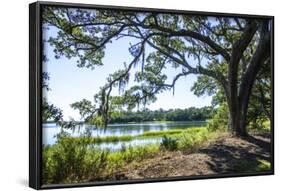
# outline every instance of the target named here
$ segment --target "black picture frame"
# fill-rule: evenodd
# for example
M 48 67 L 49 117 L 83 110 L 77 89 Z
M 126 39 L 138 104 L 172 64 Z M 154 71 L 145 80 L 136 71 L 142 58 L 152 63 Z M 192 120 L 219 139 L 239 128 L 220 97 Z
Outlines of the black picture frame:
M 87 4 L 69 3 L 47 2 L 39 2 L 41 1 L 29 4 L 29 187 L 36 189 L 49 189 L 60 188 L 81 187 L 90 186 L 113 185 L 125 184 L 144 183 L 154 182 L 175 181 L 216 178 L 237 177 L 251 176 L 270 175 L 274 175 L 274 16 L 241 14 L 193 11 L 148 8 L 134 7 L 124 7 L 105 5 L 95 5 Z M 271 126 L 271 171 L 264 172 L 246 173 L 225 174 L 207 175 L 181 177 L 157 178 L 153 179 L 131 180 L 108 181 L 87 183 L 69 184 L 41 185 L 41 163 L 42 127 L 41 121 L 42 91 L 42 84 L 41 80 L 42 70 L 42 17 L 41 12 L 42 6 L 53 6 L 79 8 L 116 10 L 128 10 L 141 12 L 143 11 L 148 12 L 175 13 L 180 14 L 214 16 L 227 16 L 243 18 L 247 18 L 268 19 L 272 20 L 273 26 L 271 37 L 271 78 L 272 88 L 271 96 L 272 101 L 271 110 L 272 121 Z

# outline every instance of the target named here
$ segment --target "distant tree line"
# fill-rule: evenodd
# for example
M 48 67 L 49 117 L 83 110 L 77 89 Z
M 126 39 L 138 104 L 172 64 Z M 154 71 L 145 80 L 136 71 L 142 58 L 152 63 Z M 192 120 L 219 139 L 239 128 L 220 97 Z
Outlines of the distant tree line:
M 162 110 L 164 109 L 153 110 L 145 109 L 141 111 L 124 111 L 113 113 L 112 114 L 110 120 L 109 118 L 109 123 L 117 123 L 134 122 L 155 121 L 204 121 L 212 117 L 211 115 L 212 113 L 212 108 L 210 107 L 204 107 L 200 108 L 190 107 L 191 108 L 183 109 L 176 109 Z

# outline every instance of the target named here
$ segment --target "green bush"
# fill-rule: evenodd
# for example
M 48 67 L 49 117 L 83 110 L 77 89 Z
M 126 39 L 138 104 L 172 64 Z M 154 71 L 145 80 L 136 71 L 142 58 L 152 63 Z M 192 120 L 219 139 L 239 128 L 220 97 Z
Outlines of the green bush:
M 152 145 L 138 146 L 127 146 L 129 147 L 122 146 L 122 149 L 119 151 L 112 152 L 109 154 L 107 159 L 108 161 L 107 169 L 108 173 L 114 173 L 114 171 L 118 170 L 129 163 L 134 162 L 139 162 L 145 159 L 150 158 L 155 154 L 159 152 L 159 145 L 155 145 L 151 144 Z
M 248 130 L 252 132 L 256 132 L 269 133 L 271 128 L 270 125 L 270 120 L 266 119 L 256 119 L 255 121 L 251 121 L 248 126 Z
M 196 149 L 197 149 L 198 146 L 207 140 L 211 135 L 207 128 L 191 128 L 193 129 L 189 129 L 185 130 L 179 138 L 179 147 L 181 150 L 185 150 L 192 151 Z
M 42 164 L 43 172 L 43 184 L 62 183 L 69 183 L 78 182 L 85 177 L 96 177 L 100 175 L 107 162 L 108 151 L 102 151 L 95 148 L 89 146 L 88 142 L 84 141 L 78 143 L 72 140 L 67 133 L 61 132 L 57 137 L 57 143 L 52 146 L 47 146 L 43 147 L 43 152 L 42 156 L 43 166 Z M 82 140 L 87 140 L 86 138 Z
M 170 137 L 168 137 L 165 135 L 164 135 L 161 142 L 160 147 L 170 151 L 173 151 L 177 149 L 178 147 L 178 145 L 177 140 Z
M 209 131 L 214 131 L 218 130 L 227 129 L 228 125 L 228 108 L 226 103 L 222 103 L 220 107 L 216 109 L 215 113 L 212 119 L 208 120 L 207 127 Z
M 49 146 L 43 146 L 42 161 L 42 168 L 43 184 L 73 183 L 84 182 L 90 179 L 100 178 L 104 176 L 109 176 L 120 170 L 124 166 L 131 162 L 137 161 L 137 162 L 150 157 L 159 151 L 159 145 L 131 146 L 127 147 L 124 145 L 120 151 L 112 151 L 99 149 L 91 142 L 90 135 L 84 134 L 78 142 L 63 131 L 62 133 L 58 134 L 56 144 Z

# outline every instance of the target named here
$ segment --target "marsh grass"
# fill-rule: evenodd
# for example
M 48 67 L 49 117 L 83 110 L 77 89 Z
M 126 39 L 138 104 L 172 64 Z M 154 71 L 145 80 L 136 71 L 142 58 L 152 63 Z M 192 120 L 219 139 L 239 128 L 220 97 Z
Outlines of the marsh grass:
M 145 132 L 142 134 L 133 136 L 131 135 L 115 136 L 97 137 L 69 137 L 70 140 L 71 138 L 73 142 L 78 142 L 76 143 L 83 142 L 87 142 L 90 144 L 97 144 L 109 142 L 116 142 L 123 141 L 121 142 L 131 141 L 138 138 L 139 139 L 152 138 L 163 137 L 164 135 L 168 136 L 177 135 L 181 134 L 184 130 L 185 129 L 172 129 L 174 130 L 154 131 L 156 132 L 152 131 Z
M 143 134 L 135 136 L 138 138 L 142 138 L 157 137 L 161 137 L 165 135 L 167 136 L 168 135 L 174 135 L 182 133 L 185 130 L 183 129 L 172 129 L 172 130 L 156 131 L 152 131 L 144 132 Z
M 108 150 L 104 150 L 97 148 L 93 146 L 89 146 L 87 142 L 74 142 L 66 136 L 60 136 L 56 144 L 52 146 L 43 146 L 42 162 L 42 166 L 43 184 L 72 183 L 76 183 L 87 182 L 88 180 L 99 179 L 99 178 L 109 176 L 117 172 L 126 165 L 131 162 L 135 162 L 144 160 L 151 157 L 155 154 L 159 152 L 159 145 L 150 145 L 131 147 L 125 147 L 121 150 L 113 152 L 109 152 Z
M 200 128 L 177 129 L 155 132 L 147 132 L 140 135 L 132 136 L 92 137 L 89 135 L 83 135 L 80 137 L 72 137 L 65 133 L 58 134 L 56 144 L 49 146 L 43 146 L 42 162 L 43 176 L 43 184 L 72 183 L 85 182 L 92 180 L 100 179 L 102 177 L 111 177 L 131 162 L 140 162 L 144 160 L 152 158 L 160 153 L 164 150 L 170 151 L 193 151 L 205 142 L 210 140 L 217 136 L 218 132 L 211 132 L 206 128 L 202 127 Z M 147 138 L 150 137 L 162 137 L 162 143 L 138 146 L 125 146 L 124 144 L 120 150 L 112 151 L 105 149 L 100 149 L 98 146 L 99 143 L 106 142 L 122 141 L 131 140 L 135 138 Z

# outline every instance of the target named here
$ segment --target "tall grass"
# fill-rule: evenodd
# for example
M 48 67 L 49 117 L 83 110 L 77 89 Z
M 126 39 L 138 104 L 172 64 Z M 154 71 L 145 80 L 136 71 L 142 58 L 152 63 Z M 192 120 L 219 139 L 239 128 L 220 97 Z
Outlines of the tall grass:
M 121 168 L 132 162 L 139 162 L 146 159 L 153 157 L 153 155 L 154 155 L 159 152 L 159 145 L 151 144 L 152 145 L 138 146 L 134 146 L 124 147 L 120 150 L 119 151 L 111 152 L 108 156 L 108 162 L 107 169 L 108 173 L 114 173 L 114 171 L 118 171 Z
M 219 136 L 224 130 L 216 130 L 214 131 L 207 128 L 191 128 L 182 132 L 182 134 L 178 137 L 179 149 L 184 151 L 187 152 L 193 152 L 197 150 L 200 147 L 207 142 L 210 142 Z
M 123 147 L 121 151 L 110 152 L 107 150 L 102 150 L 91 144 L 89 137 L 84 136 L 79 142 L 76 141 L 66 133 L 62 133 L 58 135 L 56 144 L 49 146 L 44 146 L 42 156 L 42 168 L 43 184 L 73 183 L 84 182 L 94 179 L 100 178 L 104 176 L 109 176 L 113 174 L 129 163 L 135 161 L 140 161 L 150 157 L 159 151 L 159 145 L 150 145 L 135 147 Z
M 117 139 L 114 137 L 104 137 L 94 138 L 89 135 L 82 135 L 81 137 L 77 138 L 70 137 L 70 135 L 65 133 L 60 133 L 57 137 L 57 143 L 51 146 L 44 146 L 42 156 L 43 180 L 43 184 L 73 183 L 84 182 L 91 180 L 99 179 L 103 177 L 111 177 L 131 162 L 140 162 L 149 158 L 152 158 L 164 149 L 170 151 L 180 150 L 183 151 L 193 151 L 205 142 L 214 137 L 218 133 L 214 132 L 210 132 L 207 128 L 190 128 L 185 130 L 171 130 L 160 132 L 148 132 L 141 135 L 136 135 L 139 137 L 163 136 L 162 143 L 142 146 L 127 146 L 123 145 L 121 150 L 115 151 L 103 150 L 98 147 L 97 144 L 102 141 L 110 141 L 129 140 L 135 138 L 136 136 L 126 137 L 122 136 Z
M 109 142 L 117 142 L 121 141 L 123 142 L 128 141 L 132 141 L 133 139 L 140 138 L 146 138 L 161 137 L 165 135 L 167 136 L 170 135 L 178 135 L 180 134 L 185 130 L 181 129 L 172 129 L 174 130 L 154 131 L 145 132 L 142 134 L 133 136 L 131 135 L 115 136 L 97 137 L 69 137 L 70 140 L 71 138 L 73 142 L 77 142 L 78 143 L 82 141 L 87 142 L 91 144 L 97 144 Z
M 84 179 L 84 177 L 94 177 L 99 176 L 106 164 L 106 163 L 109 152 L 105 150 L 98 150 L 93 147 L 89 146 L 89 143 L 85 141 L 82 141 L 78 144 L 71 139 L 68 134 L 64 133 L 60 133 L 57 138 L 57 143 L 52 146 L 44 146 L 42 156 L 43 182 L 44 184 L 63 183 L 74 183 Z
M 136 136 L 140 138 L 144 137 L 148 138 L 146 137 L 161 137 L 165 135 L 167 136 L 168 135 L 173 135 L 182 133 L 185 130 L 181 129 L 172 129 L 172 130 L 156 131 L 155 132 L 153 131 L 144 132 L 143 134 Z
M 114 136 L 98 137 L 71 137 L 71 138 L 73 141 L 78 143 L 82 141 L 85 141 L 91 144 L 98 144 L 106 142 L 113 142 L 126 141 L 130 141 L 134 139 L 134 136 L 129 135 L 126 135 L 122 136 Z

